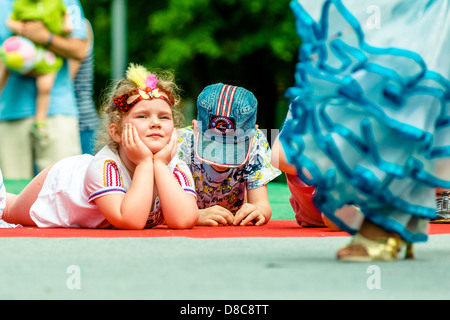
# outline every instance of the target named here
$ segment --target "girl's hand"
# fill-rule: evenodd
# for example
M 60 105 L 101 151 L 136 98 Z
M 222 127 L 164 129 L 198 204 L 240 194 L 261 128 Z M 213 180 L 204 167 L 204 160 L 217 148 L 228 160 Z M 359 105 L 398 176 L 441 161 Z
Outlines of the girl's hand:
M 126 123 L 123 128 L 122 135 L 122 145 L 127 156 L 130 161 L 137 165 L 142 162 L 148 160 L 153 160 L 153 154 L 149 148 L 145 145 L 139 137 L 136 129 L 131 123 Z
M 170 140 L 166 146 L 162 149 L 156 153 L 154 155 L 154 160 L 159 160 L 166 164 L 167 166 L 174 156 L 175 156 L 177 148 L 177 138 L 176 129 L 174 129 L 171 136 Z

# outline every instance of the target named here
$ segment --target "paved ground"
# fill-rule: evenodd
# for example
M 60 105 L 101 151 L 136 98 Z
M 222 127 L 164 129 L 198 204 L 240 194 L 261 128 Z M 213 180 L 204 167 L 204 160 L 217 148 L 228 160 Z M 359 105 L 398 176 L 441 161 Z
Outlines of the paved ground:
M 450 299 L 450 280 L 447 273 L 450 268 L 450 235 L 431 236 L 429 243 L 416 246 L 417 259 L 392 263 L 360 264 L 339 262 L 334 257 L 336 250 L 348 241 L 348 237 L 318 238 L 266 238 L 202 239 L 179 238 L 65 239 L 9 238 L 0 239 L 0 299 L 222 299 L 276 299 Z
M 0 238 L 0 299 L 152 299 L 225 300 L 232 299 L 245 300 L 288 299 L 450 299 L 450 235 L 431 235 L 429 243 L 416 245 L 416 260 L 391 263 L 365 264 L 342 263 L 335 259 L 335 252 L 348 241 L 349 237 L 307 238 L 240 238 L 230 239 L 154 238 L 78 238 L 59 239 L 51 238 Z M 269 195 L 274 212 L 273 219 L 294 219 L 288 200 L 289 193 L 285 184 L 269 184 Z M 20 191 L 27 181 L 7 183 L 7 190 L 11 192 Z

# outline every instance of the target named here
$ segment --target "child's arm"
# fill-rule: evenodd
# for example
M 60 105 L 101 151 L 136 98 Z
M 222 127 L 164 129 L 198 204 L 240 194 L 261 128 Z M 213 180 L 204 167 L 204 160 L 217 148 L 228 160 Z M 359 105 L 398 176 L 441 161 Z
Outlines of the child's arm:
M 151 152 L 142 142 L 139 138 L 136 129 L 128 123 L 124 129 L 122 135 L 122 144 L 127 156 L 136 166 L 130 188 L 125 194 L 112 194 L 101 197 L 94 200 L 100 211 L 111 224 L 117 228 L 122 229 L 143 229 L 147 221 L 149 213 L 151 210 L 153 199 L 154 175 L 153 156 Z
M 265 185 L 260 187 L 253 189 L 248 190 L 247 194 L 248 202 L 243 205 L 237 212 L 234 218 L 233 225 L 246 225 L 252 221 L 255 221 L 255 225 L 262 225 L 266 223 L 270 220 L 272 213 L 268 197 L 267 186 Z
M 178 229 L 184 229 L 191 228 L 198 222 L 198 210 L 196 200 L 194 196 L 184 191 L 167 165 L 172 157 L 173 150 L 176 150 L 176 142 L 177 138 L 175 130 L 168 145 L 154 155 L 154 166 L 155 182 L 161 207 L 165 222 L 169 228 Z
M 5 85 L 7 81 L 9 76 L 9 72 L 8 70 L 1 60 L 0 61 L 0 96 L 2 91 L 2 90 Z
M 73 30 L 72 20 L 70 16 L 66 12 L 64 15 L 64 19 L 63 32 L 66 34 L 70 34 Z
M 298 173 L 296 167 L 288 162 L 284 151 L 281 143 L 279 140 L 279 136 L 277 136 L 273 144 L 271 151 L 271 162 L 273 166 L 286 173 L 293 175 L 297 175 Z

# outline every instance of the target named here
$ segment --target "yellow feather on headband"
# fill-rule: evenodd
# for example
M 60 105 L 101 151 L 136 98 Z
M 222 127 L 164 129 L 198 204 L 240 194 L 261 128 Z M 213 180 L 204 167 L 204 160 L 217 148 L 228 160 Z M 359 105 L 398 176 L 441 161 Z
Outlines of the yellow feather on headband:
M 126 77 L 130 80 L 134 82 L 138 87 L 139 88 L 146 88 L 146 80 L 150 74 L 150 72 L 144 67 L 140 65 L 134 64 L 130 64 L 126 72 Z

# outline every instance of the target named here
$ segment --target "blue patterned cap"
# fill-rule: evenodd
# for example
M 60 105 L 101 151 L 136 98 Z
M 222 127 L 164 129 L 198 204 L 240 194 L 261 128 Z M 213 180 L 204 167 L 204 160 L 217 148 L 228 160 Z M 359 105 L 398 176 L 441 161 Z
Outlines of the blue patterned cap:
M 257 99 L 251 92 L 241 87 L 234 86 L 218 83 L 206 87 L 199 95 L 197 101 L 198 117 L 197 115 L 198 131 L 198 135 L 196 138 L 196 156 L 202 161 L 211 164 L 232 167 L 238 167 L 243 165 L 248 159 L 251 147 L 251 142 L 256 132 Z

